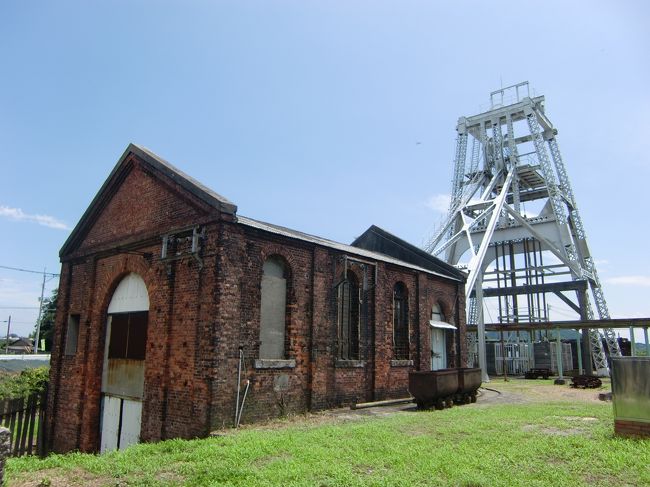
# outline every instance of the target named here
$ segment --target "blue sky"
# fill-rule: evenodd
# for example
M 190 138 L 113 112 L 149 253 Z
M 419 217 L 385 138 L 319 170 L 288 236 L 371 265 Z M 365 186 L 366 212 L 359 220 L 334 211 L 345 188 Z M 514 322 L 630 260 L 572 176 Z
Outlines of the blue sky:
M 449 2 L 399 1 L 262 1 L 258 2 L 164 1 L 45 2 L 8 0 L 0 3 L 0 265 L 59 272 L 58 251 L 129 142 L 142 144 L 237 204 L 241 214 L 348 243 L 374 223 L 418 245 L 426 241 L 443 216 L 435 203 L 450 190 L 457 118 L 487 107 L 489 91 L 528 79 L 537 94 L 546 95 L 547 114 L 559 131 L 558 138 L 613 316 L 650 316 L 650 260 L 647 253 L 648 229 L 643 219 L 650 168 L 650 28 L 650 4 L 641 1 Z M 8 308 L 38 306 L 40 276 L 0 269 L 0 322 L 11 314 L 17 332 L 31 331 L 37 311 Z M 57 281 L 48 281 L 46 295 Z

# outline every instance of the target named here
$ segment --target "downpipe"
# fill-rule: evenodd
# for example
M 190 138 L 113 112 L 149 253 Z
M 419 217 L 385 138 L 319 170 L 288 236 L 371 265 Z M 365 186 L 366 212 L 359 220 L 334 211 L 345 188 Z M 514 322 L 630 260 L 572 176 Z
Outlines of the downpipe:
M 241 384 L 241 377 L 243 358 L 243 348 L 241 345 L 239 348 L 238 375 L 237 384 L 236 402 L 235 415 L 234 420 L 235 428 L 237 428 L 239 424 L 239 411 L 240 407 L 239 403 Z

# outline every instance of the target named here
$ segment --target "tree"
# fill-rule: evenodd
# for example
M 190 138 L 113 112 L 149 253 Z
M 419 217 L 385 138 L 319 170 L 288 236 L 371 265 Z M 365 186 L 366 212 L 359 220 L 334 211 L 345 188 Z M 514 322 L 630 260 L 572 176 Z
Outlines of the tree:
M 41 304 L 40 336 L 41 340 L 45 339 L 45 351 L 51 351 L 54 331 L 54 324 L 56 316 L 56 312 L 58 297 L 58 288 L 55 288 L 49 298 L 44 298 Z M 36 331 L 36 327 L 35 326 L 34 335 Z

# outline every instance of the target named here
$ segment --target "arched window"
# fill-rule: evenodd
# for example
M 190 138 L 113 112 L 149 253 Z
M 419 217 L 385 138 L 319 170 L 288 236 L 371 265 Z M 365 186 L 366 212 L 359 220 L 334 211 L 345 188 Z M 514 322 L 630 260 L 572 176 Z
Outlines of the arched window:
M 399 282 L 394 286 L 393 305 L 393 335 L 394 355 L 396 360 L 409 360 L 409 336 L 408 313 L 408 293 L 406 287 L 403 283 Z
M 339 342 L 339 358 L 345 360 L 359 360 L 359 309 L 360 305 L 359 288 L 357 281 L 353 274 L 348 274 L 347 279 L 340 284 L 338 288 L 338 320 Z
M 260 336 L 260 346 L 259 357 L 263 359 L 285 359 L 286 300 L 287 290 L 287 270 L 283 261 L 275 256 L 265 260 L 263 267 L 263 274 L 261 284 Z

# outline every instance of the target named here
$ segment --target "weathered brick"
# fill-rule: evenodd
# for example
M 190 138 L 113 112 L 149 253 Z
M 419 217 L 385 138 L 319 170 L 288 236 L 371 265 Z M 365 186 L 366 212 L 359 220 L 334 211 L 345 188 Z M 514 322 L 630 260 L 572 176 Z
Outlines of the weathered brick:
M 355 257 L 353 249 L 341 250 L 321 243 L 270 232 L 237 222 L 235 215 L 219 211 L 174 179 L 160 173 L 135 154 L 127 154 L 118 166 L 120 178 L 107 185 L 64 248 L 50 377 L 51 391 L 48 400 L 47 430 L 50 447 L 55 451 L 98 451 L 100 442 L 101 391 L 108 305 L 118 284 L 129 272 L 137 273 L 146 284 L 150 300 L 141 435 L 142 441 L 205 436 L 213 429 L 234 424 L 239 353 L 242 349 L 245 365 L 241 379 L 251 381 L 241 421 L 247 423 L 278 416 L 407 395 L 408 371 L 430 368 L 429 319 L 434 302 L 459 325 L 458 335 L 465 336 L 463 283 L 379 258 Z M 269 256 L 278 256 L 285 261 L 289 272 L 287 288 L 286 357 L 295 360 L 295 367 L 276 369 L 255 369 L 254 362 L 258 358 L 262 265 Z M 343 279 L 343 261 L 363 286 L 360 326 L 360 361 L 354 364 L 337 361 L 337 295 L 335 285 Z M 400 281 L 408 288 L 410 344 L 409 357 L 414 365 L 392 364 L 393 288 Z M 162 236 L 193 226 L 203 228 L 199 260 L 185 253 L 175 260 L 161 258 Z M 77 354 L 64 356 L 66 325 L 69 314 L 81 315 Z M 449 366 L 465 365 L 467 353 L 464 339 L 448 342 Z

